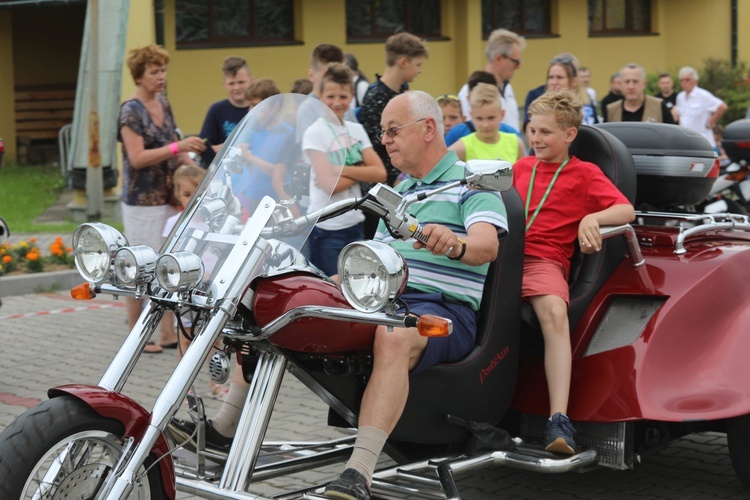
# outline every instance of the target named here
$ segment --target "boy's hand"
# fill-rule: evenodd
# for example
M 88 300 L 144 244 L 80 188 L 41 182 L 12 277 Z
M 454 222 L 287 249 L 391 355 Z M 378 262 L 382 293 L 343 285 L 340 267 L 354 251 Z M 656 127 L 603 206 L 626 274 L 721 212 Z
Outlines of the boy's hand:
M 584 217 L 579 224 L 578 235 L 578 239 L 580 246 L 581 252 L 585 254 L 589 254 L 600 251 L 602 242 L 599 224 L 594 215 L 591 214 Z

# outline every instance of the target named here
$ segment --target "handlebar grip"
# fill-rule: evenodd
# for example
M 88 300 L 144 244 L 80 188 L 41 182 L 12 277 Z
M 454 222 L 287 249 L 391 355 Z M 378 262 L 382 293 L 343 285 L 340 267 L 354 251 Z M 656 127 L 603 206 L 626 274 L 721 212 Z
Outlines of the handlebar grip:
M 426 244 L 429 238 L 429 237 L 424 235 L 422 232 L 422 227 L 419 225 L 415 224 L 416 228 L 413 232 L 413 237 L 417 240 L 421 242 Z

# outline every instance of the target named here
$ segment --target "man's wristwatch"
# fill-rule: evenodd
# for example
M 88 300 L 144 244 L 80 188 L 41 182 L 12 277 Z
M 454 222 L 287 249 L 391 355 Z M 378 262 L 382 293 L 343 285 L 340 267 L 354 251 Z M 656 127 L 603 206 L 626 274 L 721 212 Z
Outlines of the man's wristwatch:
M 456 257 L 447 256 L 450 260 L 457 261 L 461 260 L 464 256 L 466 252 L 466 246 L 467 248 L 465 241 L 460 238 L 456 237 L 461 246 L 461 250 L 460 254 Z

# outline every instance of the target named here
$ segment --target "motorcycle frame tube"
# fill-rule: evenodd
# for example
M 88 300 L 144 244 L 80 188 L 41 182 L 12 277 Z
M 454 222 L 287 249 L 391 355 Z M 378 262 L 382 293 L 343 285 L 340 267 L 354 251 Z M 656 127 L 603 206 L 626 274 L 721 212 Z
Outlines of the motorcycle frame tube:
M 182 402 L 228 320 L 236 313 L 237 305 L 250 282 L 259 272 L 269 251 L 269 245 L 258 237 L 270 219 L 276 204 L 270 197 L 265 197 L 240 235 L 235 245 L 214 278 L 210 289 L 210 297 L 221 298 L 216 304 L 212 317 L 196 336 L 173 372 L 154 404 L 148 427 L 127 461 L 123 470 L 115 472 L 105 486 L 100 498 L 125 500 L 132 490 L 137 472 L 148 456 L 153 446 Z M 107 379 L 117 379 L 121 388 L 137 360 L 120 360 L 123 350 L 132 358 L 138 358 L 148 336 L 144 339 L 140 350 L 128 350 L 137 340 L 144 313 L 106 372 Z M 165 308 L 160 307 L 159 319 Z M 151 326 L 151 334 L 158 322 Z
M 238 425 L 219 486 L 220 490 L 241 491 L 248 486 L 255 467 L 281 385 L 288 360 L 281 354 L 274 352 L 261 352 L 255 372 Z
M 129 377 L 146 345 L 163 316 L 166 308 L 151 301 L 143 311 L 132 329 L 99 381 L 98 385 L 107 390 L 115 392 L 120 392 Z
M 261 328 L 260 333 L 246 338 L 238 337 L 244 340 L 259 340 L 266 339 L 283 328 L 296 321 L 303 318 L 319 318 L 343 321 L 354 321 L 362 323 L 381 325 L 392 327 L 405 327 L 405 322 L 408 316 L 395 316 L 384 313 L 366 313 L 351 309 L 345 309 L 333 307 L 317 306 L 304 306 L 291 309 L 278 318 Z

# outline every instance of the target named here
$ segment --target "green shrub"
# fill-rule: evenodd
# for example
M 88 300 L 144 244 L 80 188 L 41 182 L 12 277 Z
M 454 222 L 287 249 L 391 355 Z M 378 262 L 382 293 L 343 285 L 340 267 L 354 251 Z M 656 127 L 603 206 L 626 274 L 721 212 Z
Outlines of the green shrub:
M 699 85 L 713 93 L 727 104 L 728 109 L 721 119 L 723 125 L 739 119 L 745 118 L 747 111 L 750 106 L 750 80 L 747 66 L 741 61 L 733 69 L 729 61 L 719 59 L 709 58 L 704 61 L 704 68 L 699 72 L 700 76 Z

